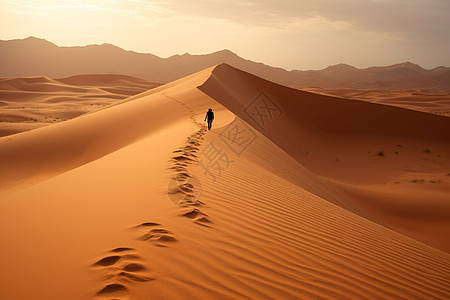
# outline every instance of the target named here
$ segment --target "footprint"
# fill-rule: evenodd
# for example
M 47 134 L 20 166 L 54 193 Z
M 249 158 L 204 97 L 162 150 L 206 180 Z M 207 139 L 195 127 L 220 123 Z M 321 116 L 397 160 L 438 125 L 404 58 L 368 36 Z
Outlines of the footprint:
M 194 223 L 198 225 L 200 225 L 206 227 L 211 227 L 211 226 L 207 224 L 211 223 L 213 222 L 206 217 L 202 217 L 197 219 L 196 219 Z
M 199 148 L 191 145 L 186 145 L 188 146 L 184 146 L 183 149 L 185 151 L 190 151 L 195 152 L 199 151 Z M 180 152 L 182 151 L 180 150 L 178 151 Z M 179 150 L 175 150 L 177 151 Z
M 175 179 L 178 180 L 184 180 L 191 177 L 187 172 L 179 172 L 181 173 L 177 173 L 175 176 Z
M 103 289 L 96 293 L 97 296 L 104 296 L 108 298 L 110 297 L 114 297 L 115 298 L 119 296 L 125 296 L 127 295 L 129 291 L 128 290 L 124 285 L 120 284 L 110 284 L 106 286 Z
M 197 146 L 198 146 L 202 145 L 197 141 L 195 140 L 191 140 L 190 142 L 189 140 L 189 144 Z
M 189 211 L 181 215 L 190 219 L 194 219 L 198 218 L 198 216 L 202 215 L 200 216 L 207 215 L 203 213 L 198 209 L 193 209 Z
M 162 224 L 151 222 L 146 222 L 141 224 L 138 226 L 149 227 L 155 226 L 159 226 Z
M 131 263 L 122 268 L 124 271 L 129 272 L 134 272 L 146 270 L 146 269 L 143 265 L 135 263 Z
M 148 223 L 143 223 L 137 226 L 137 227 L 141 229 L 143 233 L 139 238 L 139 239 L 144 241 L 148 241 L 152 243 L 156 246 L 163 247 L 168 247 L 168 244 L 177 241 L 173 233 L 167 230 L 157 223 L 147 222 Z
M 134 250 L 133 248 L 123 247 L 117 247 L 119 248 L 112 249 L 111 252 L 119 252 L 130 251 Z
M 144 265 L 143 260 L 136 252 L 135 248 L 123 247 L 119 247 L 109 251 L 108 255 L 93 264 L 92 267 L 102 273 L 105 286 L 95 294 L 98 298 L 117 299 L 122 299 L 129 294 L 130 284 L 138 282 L 145 282 L 155 280 L 149 274 L 148 268 Z M 159 225 L 155 223 L 144 223 L 144 226 L 153 226 L 149 224 Z
M 180 161 L 184 162 L 185 161 L 190 161 L 190 162 L 194 160 L 184 155 L 181 155 L 179 156 L 172 157 L 172 159 L 178 162 Z
M 195 147 L 190 147 L 186 146 L 181 149 L 178 149 L 172 152 L 176 154 L 181 154 L 185 156 L 187 156 L 198 157 L 194 154 L 199 150 L 195 150 Z
M 180 191 L 181 189 L 181 192 L 188 194 L 186 193 L 192 193 L 194 187 L 191 183 L 187 182 L 182 184 L 181 183 L 178 187 Z
M 183 207 L 201 206 L 205 204 L 194 196 L 189 194 L 187 194 L 179 201 L 178 206 Z
M 188 211 L 181 215 L 181 216 L 194 220 L 194 224 L 195 223 L 202 226 L 211 227 L 207 224 L 213 223 L 212 222 L 205 213 L 201 212 L 199 209 L 195 208 L 193 209 Z
M 114 264 L 122 257 L 115 255 L 117 256 L 110 256 L 106 257 L 95 263 L 95 265 L 102 266 L 109 266 Z
M 189 176 L 186 171 L 188 170 L 185 167 L 181 166 L 174 166 L 170 168 L 178 173 L 178 174 L 183 173 L 187 176 L 185 177 L 189 177 Z

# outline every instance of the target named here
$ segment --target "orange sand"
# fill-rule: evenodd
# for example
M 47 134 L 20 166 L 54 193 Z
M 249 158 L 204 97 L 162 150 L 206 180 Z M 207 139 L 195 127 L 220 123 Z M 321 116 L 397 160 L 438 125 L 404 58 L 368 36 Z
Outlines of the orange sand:
M 305 88 L 304 90 L 321 94 L 335 96 L 348 99 L 353 99 L 396 106 L 435 114 L 439 115 L 450 116 L 450 90 L 442 89 L 422 89 L 392 90 L 355 89 L 332 89 L 310 88 Z
M 445 299 L 450 297 L 450 244 L 446 236 L 450 223 L 449 189 L 450 121 L 448 117 L 389 106 L 308 93 L 277 85 L 225 65 L 219 65 L 130 98 L 116 105 L 60 123 L 26 132 L 0 138 L 0 237 L 2 244 L 0 259 L 0 299 L 351 299 Z M 207 107 L 212 107 L 216 115 L 212 131 L 205 130 L 203 120 Z
M 0 137 L 29 130 L 70 119 L 86 113 L 96 111 L 130 96 L 141 93 L 159 85 L 137 78 L 121 75 L 82 75 L 59 79 L 52 79 L 45 77 L 0 78 Z

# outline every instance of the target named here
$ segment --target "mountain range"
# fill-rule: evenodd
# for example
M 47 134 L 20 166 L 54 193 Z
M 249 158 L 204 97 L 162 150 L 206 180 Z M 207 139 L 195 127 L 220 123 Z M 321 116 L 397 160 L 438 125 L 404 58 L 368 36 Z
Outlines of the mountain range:
M 431 69 L 425 69 L 414 63 L 407 62 L 381 67 L 372 67 L 361 69 L 345 64 L 337 64 L 321 70 L 310 70 L 306 71 L 296 70 L 290 71 L 245 59 L 229 50 L 224 50 L 204 55 L 195 55 L 185 54 L 162 58 L 152 54 L 147 54 L 128 51 L 113 45 L 108 44 L 68 47 L 60 47 L 46 40 L 33 37 L 23 39 L 11 40 L 0 40 L 0 77 L 44 76 L 55 78 L 59 78 L 82 74 L 122 74 L 141 78 L 154 82 L 166 83 L 215 65 L 225 63 L 277 83 L 297 88 L 313 87 L 326 88 L 348 88 L 365 89 L 369 88 L 386 89 L 431 88 L 445 89 L 450 88 L 450 67 L 441 66 Z

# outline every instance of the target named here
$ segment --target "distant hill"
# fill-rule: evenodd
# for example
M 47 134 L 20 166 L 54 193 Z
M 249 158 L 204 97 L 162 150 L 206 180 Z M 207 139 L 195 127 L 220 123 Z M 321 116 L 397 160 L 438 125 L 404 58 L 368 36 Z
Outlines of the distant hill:
M 298 71 L 300 70 L 289 71 L 244 59 L 229 50 L 224 50 L 204 55 L 177 55 L 167 58 L 161 58 L 152 54 L 145 54 L 125 50 L 110 44 L 92 45 L 77 47 L 60 47 L 48 41 L 33 37 L 19 40 L 0 40 L 0 77 L 46 76 L 52 78 L 59 78 L 82 74 L 122 74 L 141 78 L 154 82 L 169 82 L 214 65 L 225 63 L 272 81 L 285 85 L 299 88 L 306 87 L 337 88 L 384 88 L 388 89 L 405 88 L 450 88 L 450 68 L 443 66 L 428 70 L 409 62 L 402 63 L 384 67 L 372 67 L 360 69 L 344 64 L 339 64 L 320 70 Z

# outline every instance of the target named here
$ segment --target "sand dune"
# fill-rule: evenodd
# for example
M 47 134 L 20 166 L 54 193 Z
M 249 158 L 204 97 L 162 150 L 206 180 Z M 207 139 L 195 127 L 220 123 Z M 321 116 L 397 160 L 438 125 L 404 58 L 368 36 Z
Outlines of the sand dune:
M 226 102 L 229 109 L 263 133 L 294 158 L 320 177 L 334 185 L 348 197 L 345 202 L 333 202 L 348 209 L 351 206 L 365 207 L 367 212 L 384 224 L 420 240 L 430 242 L 430 233 L 435 239 L 431 244 L 449 251 L 450 245 L 445 233 L 450 223 L 444 220 L 437 223 L 425 216 L 422 205 L 407 207 L 408 218 L 393 212 L 385 206 L 379 205 L 382 201 L 366 201 L 368 197 L 353 197 L 349 187 L 369 186 L 383 193 L 391 191 L 402 199 L 427 199 L 434 195 L 441 200 L 430 203 L 430 211 L 443 211 L 446 215 L 450 212 L 447 199 L 450 191 L 448 171 L 450 150 L 448 136 L 450 125 L 448 117 L 434 115 L 396 107 L 352 100 L 334 98 L 291 89 L 262 80 L 247 73 L 222 65 L 214 70 L 212 75 L 200 89 L 215 99 Z M 260 91 L 264 91 L 270 111 L 259 102 L 253 102 Z M 265 123 L 262 127 L 260 114 L 266 114 Z M 258 103 L 260 111 L 255 112 L 252 103 Z M 401 221 L 389 222 L 392 218 L 402 218 Z M 360 209 L 354 209 L 353 212 L 360 214 Z M 417 188 L 417 180 L 423 183 Z M 389 196 L 395 202 L 396 196 Z
M 393 90 L 367 89 L 362 90 L 352 89 L 330 89 L 308 88 L 304 90 L 327 95 L 336 96 L 343 98 L 361 100 L 371 102 L 396 106 L 441 115 L 450 116 L 450 112 L 449 108 L 450 104 L 450 94 L 449 90 L 423 89 Z
M 133 95 L 138 94 L 160 85 L 136 78 L 122 75 L 81 75 L 60 79 L 51 79 L 44 76 L 13 78 L 0 78 L 0 119 L 0 137 L 29 130 L 70 119 L 89 112 L 93 112 Z
M 36 130 L 0 138 L 0 237 L 2 241 L 0 260 L 0 299 L 147 299 L 258 299 L 447 299 L 450 294 L 450 248 L 444 234 L 449 225 L 448 190 L 449 143 L 446 134 L 450 128 L 449 118 L 401 108 L 309 93 L 278 86 L 226 65 L 219 65 L 130 98 L 108 108 Z M 203 118 L 208 106 L 214 109 L 216 116 L 211 132 L 205 129 Z M 436 233 L 428 236 L 423 230 Z

